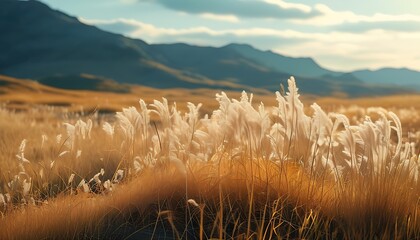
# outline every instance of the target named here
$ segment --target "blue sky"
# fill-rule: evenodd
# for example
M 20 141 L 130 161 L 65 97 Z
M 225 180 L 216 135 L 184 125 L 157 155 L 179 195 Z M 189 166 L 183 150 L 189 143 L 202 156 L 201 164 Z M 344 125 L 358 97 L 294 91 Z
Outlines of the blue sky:
M 368 0 L 339 1 L 335 0 L 311 1 L 307 0 L 284 1 L 280 0 L 88 0 L 41 0 L 53 8 L 61 10 L 71 15 L 77 16 L 83 22 L 110 31 L 134 38 L 139 38 L 149 43 L 167 43 L 182 42 L 203 46 L 222 46 L 233 42 L 250 44 L 261 50 L 271 50 L 284 55 L 299 57 L 313 57 L 319 64 L 330 69 L 346 71 L 365 68 L 376 69 L 383 67 L 404 67 L 420 70 L 420 1 L 416 0 Z

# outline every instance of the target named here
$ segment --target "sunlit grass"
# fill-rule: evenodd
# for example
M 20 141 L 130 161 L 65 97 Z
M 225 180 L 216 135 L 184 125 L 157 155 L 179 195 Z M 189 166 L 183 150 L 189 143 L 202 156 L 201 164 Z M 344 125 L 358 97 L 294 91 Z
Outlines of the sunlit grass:
M 364 118 L 347 116 L 345 107 L 340 113 L 328 113 L 316 104 L 306 109 L 300 100 L 294 80 L 290 79 L 288 95 L 277 93 L 274 105 L 254 105 L 251 95 L 242 94 L 238 100 L 228 98 L 224 93 L 217 95 L 218 108 L 206 117 L 201 111 L 201 105 L 186 104 L 184 112 L 164 99 L 160 101 L 140 101 L 138 107 L 125 108 L 114 116 L 104 116 L 96 114 L 59 113 L 55 110 L 40 108 L 21 113 L 1 110 L 0 131 L 0 208 L 2 215 L 0 222 L 0 239 L 131 239 L 151 238 L 210 239 L 393 239 L 398 238 L 415 239 L 420 237 L 420 224 L 418 219 L 419 179 L 419 159 L 416 123 L 409 138 L 396 114 L 384 109 L 356 109 Z

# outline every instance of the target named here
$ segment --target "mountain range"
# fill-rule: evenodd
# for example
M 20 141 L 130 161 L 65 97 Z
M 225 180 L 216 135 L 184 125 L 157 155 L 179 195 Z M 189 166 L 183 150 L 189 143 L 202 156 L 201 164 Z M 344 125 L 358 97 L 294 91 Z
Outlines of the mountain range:
M 189 89 L 204 88 L 232 90 L 247 90 L 259 93 L 276 91 L 292 75 L 296 77 L 301 92 L 317 95 L 330 95 L 354 97 L 372 95 L 382 95 L 420 91 L 420 73 L 414 70 L 385 68 L 376 71 L 364 70 L 349 72 L 338 72 L 329 70 L 320 66 L 311 58 L 294 58 L 278 54 L 271 51 L 261 51 L 249 45 L 233 43 L 222 47 L 209 47 L 195 46 L 183 43 L 165 44 L 149 44 L 139 39 L 132 39 L 118 34 L 110 33 L 80 22 L 77 18 L 53 9 L 38 1 L 0 0 L 0 74 L 20 78 L 33 79 L 43 84 L 61 88 L 124 92 L 129 91 L 127 85 L 134 84 L 157 88 L 185 88 Z

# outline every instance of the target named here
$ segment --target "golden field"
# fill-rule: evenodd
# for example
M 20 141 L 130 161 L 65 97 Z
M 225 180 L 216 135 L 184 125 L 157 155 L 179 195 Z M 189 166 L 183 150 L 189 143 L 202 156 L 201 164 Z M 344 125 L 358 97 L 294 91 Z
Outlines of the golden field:
M 43 86 L 33 82 L 25 84 L 16 79 L 1 77 L 6 84 L 1 87 L 0 132 L 0 209 L 2 217 L 0 221 L 0 239 L 302 239 L 420 239 L 419 198 L 420 96 L 396 96 L 356 99 L 319 98 L 311 96 L 299 96 L 294 79 L 289 80 L 288 94 L 280 93 L 254 96 L 232 92 L 223 94 L 208 90 L 159 90 L 137 86 L 128 94 L 60 90 Z

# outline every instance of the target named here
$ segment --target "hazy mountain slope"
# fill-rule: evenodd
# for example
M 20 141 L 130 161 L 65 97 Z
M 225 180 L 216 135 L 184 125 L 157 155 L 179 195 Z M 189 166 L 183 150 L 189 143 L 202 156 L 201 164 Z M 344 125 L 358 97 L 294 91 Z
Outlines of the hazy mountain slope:
M 366 82 L 380 84 L 388 84 L 397 86 L 401 86 L 411 88 L 420 91 L 420 72 L 412 70 L 405 68 L 395 69 L 397 68 L 383 68 L 375 71 L 367 70 L 363 70 L 352 72 L 356 77 Z
M 325 69 L 320 66 L 311 58 L 296 58 L 288 57 L 275 53 L 271 51 L 261 51 L 252 47 L 252 46 L 245 44 L 229 44 L 223 48 L 233 50 L 241 55 L 250 59 L 252 59 L 258 63 L 270 69 L 290 74 L 291 75 L 296 75 L 304 77 L 320 77 L 324 75 L 328 75 L 335 76 L 342 74 Z
M 274 70 L 265 64 L 260 63 L 249 55 L 243 53 L 243 49 L 239 52 L 237 48 L 250 48 L 256 55 L 263 56 L 268 53 L 258 50 L 246 45 L 232 44 L 221 48 L 192 46 L 187 44 L 178 43 L 176 44 L 156 44 L 150 45 L 151 51 L 157 59 L 167 65 L 177 69 L 183 69 L 184 73 L 195 77 L 202 76 L 207 76 L 213 79 L 226 79 L 244 85 L 260 88 L 264 88 L 273 91 L 278 90 L 280 84 L 287 85 L 286 80 L 293 74 Z M 306 77 L 295 74 L 302 92 L 320 95 L 325 95 L 334 94 L 351 96 L 374 95 L 390 94 L 396 92 L 404 92 L 405 90 L 388 86 L 366 84 L 359 80 L 351 73 L 340 73 L 324 70 L 317 65 L 310 59 L 299 59 L 289 58 L 277 55 L 280 59 L 290 59 L 290 63 L 284 60 L 285 64 L 279 63 L 283 69 L 290 66 L 297 70 L 296 66 L 304 66 L 306 62 L 315 64 L 310 69 L 318 69 L 318 74 L 325 74 L 321 77 L 314 76 Z M 272 52 L 267 55 L 276 55 Z
M 281 80 L 287 79 L 291 75 L 281 72 L 273 71 L 246 58 L 234 51 L 222 48 L 206 47 L 201 47 L 184 44 L 156 44 L 150 46 L 153 52 L 157 54 L 158 60 L 171 67 L 178 69 L 182 69 L 184 73 L 197 77 L 202 76 L 206 76 L 212 79 L 226 80 L 243 85 L 273 90 L 272 85 L 275 85 L 275 89 L 278 89 Z

